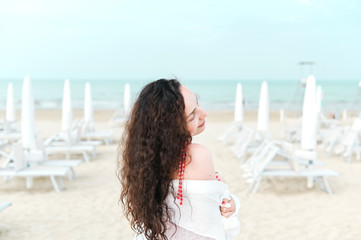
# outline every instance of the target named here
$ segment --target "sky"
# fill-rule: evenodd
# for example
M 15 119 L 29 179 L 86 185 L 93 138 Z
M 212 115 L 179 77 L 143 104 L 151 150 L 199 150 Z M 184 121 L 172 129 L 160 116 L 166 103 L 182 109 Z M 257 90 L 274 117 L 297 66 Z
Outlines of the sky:
M 123 79 L 155 79 L 175 76 L 181 79 L 295 79 L 311 73 L 319 79 L 361 79 L 361 0 L 276 0 L 272 1 L 210 0 L 184 0 L 180 1 L 164 0 L 130 0 L 125 1 L 103 0 L 64 0 L 60 1 L 40 0 L 0 0 L 0 79 L 21 78 L 28 74 L 31 78 L 82 79 L 86 78 Z M 297 64 L 301 61 L 315 61 L 312 71 L 308 66 L 302 68 Z

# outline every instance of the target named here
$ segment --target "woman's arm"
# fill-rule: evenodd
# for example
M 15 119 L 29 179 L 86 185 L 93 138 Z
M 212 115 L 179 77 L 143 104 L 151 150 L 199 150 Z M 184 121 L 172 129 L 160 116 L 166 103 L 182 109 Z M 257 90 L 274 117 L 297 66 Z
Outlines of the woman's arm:
M 185 179 L 200 180 L 216 180 L 216 174 L 211 153 L 208 148 L 200 144 L 193 143 L 189 145 L 189 149 L 190 156 L 187 157 L 187 163 L 185 169 Z M 228 199 L 223 199 L 224 202 L 220 208 L 221 213 L 223 217 L 228 217 L 234 214 L 236 210 L 236 206 L 235 202 L 232 198 Z M 222 182 L 225 182 L 223 177 L 218 176 Z
M 222 200 L 222 204 L 220 208 L 221 214 L 223 216 L 227 218 L 231 216 L 235 213 L 237 209 L 236 208 L 236 204 L 233 198 L 231 196 L 229 199 L 225 198 Z M 218 174 L 218 171 L 216 174 L 218 180 L 223 182 L 226 183 L 225 179 Z

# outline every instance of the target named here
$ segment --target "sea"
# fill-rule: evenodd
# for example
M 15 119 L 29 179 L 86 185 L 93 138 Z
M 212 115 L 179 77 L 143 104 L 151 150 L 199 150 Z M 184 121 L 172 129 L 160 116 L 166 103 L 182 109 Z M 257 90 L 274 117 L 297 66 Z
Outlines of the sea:
M 207 110 L 216 110 L 223 111 L 234 110 L 234 105 L 237 85 L 239 82 L 242 86 L 245 110 L 256 110 L 258 107 L 259 95 L 262 82 L 265 81 L 268 83 L 270 106 L 270 110 L 277 110 L 282 109 L 286 110 L 299 111 L 302 109 L 302 105 L 305 88 L 304 82 L 297 78 L 293 79 L 285 79 L 281 80 L 269 79 L 249 80 L 245 79 L 223 80 L 195 80 L 187 79 L 180 82 L 196 93 L 203 108 Z M 74 109 L 83 109 L 83 104 L 85 84 L 89 82 L 91 86 L 93 105 L 94 109 L 118 109 L 123 107 L 123 101 L 124 87 L 126 83 L 130 84 L 132 102 L 136 99 L 141 89 L 151 80 L 103 79 L 69 79 L 71 88 L 72 104 Z M 360 80 L 353 80 L 341 79 L 339 80 L 316 80 L 316 84 L 322 87 L 323 93 L 323 98 L 322 105 L 323 111 L 338 114 L 345 109 L 353 111 L 361 111 L 361 88 L 359 85 Z M 31 79 L 36 109 L 60 109 L 62 105 L 62 94 L 65 79 Z M 23 79 L 0 79 L 0 109 L 6 109 L 7 86 L 10 81 L 13 85 L 15 104 L 19 110 L 21 106 L 21 96 Z

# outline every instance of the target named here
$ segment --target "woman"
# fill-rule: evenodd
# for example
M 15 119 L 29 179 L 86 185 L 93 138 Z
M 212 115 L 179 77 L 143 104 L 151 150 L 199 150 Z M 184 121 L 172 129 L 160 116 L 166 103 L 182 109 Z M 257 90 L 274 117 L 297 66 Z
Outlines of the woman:
M 231 198 L 226 184 L 222 183 L 215 172 L 210 152 L 207 148 L 199 144 L 192 143 L 192 136 L 199 134 L 205 130 L 205 119 L 207 114 L 199 105 L 196 96 L 187 88 L 174 79 L 172 80 L 160 79 L 145 86 L 134 105 L 125 128 L 120 150 L 122 156 L 119 160 L 118 176 L 121 182 L 122 188 L 120 200 L 123 204 L 126 216 L 130 222 L 132 228 L 137 234 L 136 239 L 230 239 L 222 220 L 235 214 L 236 210 L 235 198 Z M 235 215 L 233 221 L 238 229 L 238 220 Z

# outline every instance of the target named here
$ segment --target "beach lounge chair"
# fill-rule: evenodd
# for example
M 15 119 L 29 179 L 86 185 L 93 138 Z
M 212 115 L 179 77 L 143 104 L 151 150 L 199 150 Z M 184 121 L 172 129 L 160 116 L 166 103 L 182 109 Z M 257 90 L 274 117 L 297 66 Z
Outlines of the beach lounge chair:
M 231 139 L 238 136 L 240 133 L 241 135 L 243 125 L 242 122 L 238 122 L 234 121 L 235 122 L 232 122 L 218 139 L 222 142 L 223 145 L 226 145 L 230 140 Z
M 1 156 L 4 156 L 6 159 L 1 167 L 14 167 L 15 161 L 15 156 L 23 156 L 25 164 L 36 165 L 46 166 L 53 167 L 69 167 L 74 177 L 76 176 L 73 168 L 80 165 L 84 161 L 81 159 L 48 159 L 43 149 L 39 143 L 40 148 L 36 150 L 24 150 L 21 143 L 16 143 L 12 145 L 12 150 L 10 154 L 1 151 Z
M 344 132 L 343 127 L 333 127 L 325 134 L 324 134 L 321 146 L 324 150 L 325 153 L 329 155 L 333 153 L 335 147 L 340 143 L 342 136 L 343 130 Z
M 261 144 L 264 141 L 270 138 L 270 135 L 260 132 L 244 126 L 242 131 L 238 134 L 237 139 L 234 145 L 232 146 L 232 150 L 235 156 L 242 162 L 244 161 L 247 155 L 247 153 L 255 151 Z
M 44 166 L 55 167 L 70 167 L 72 175 L 70 176 L 75 179 L 76 175 L 73 167 L 79 166 L 83 161 L 82 159 L 53 159 L 49 160 L 44 150 L 44 146 L 42 141 L 37 141 L 37 149 L 28 150 L 24 151 L 21 143 L 19 142 L 12 145 L 11 154 L 4 151 L 0 151 L 0 156 L 5 158 L 4 162 L 2 166 L 4 168 L 10 167 L 14 165 L 14 155 L 20 155 L 15 151 L 22 151 L 24 155 L 24 160 L 26 164 L 36 164 Z
M 0 140 L 5 140 L 11 142 L 15 142 L 19 140 L 22 136 L 21 132 L 12 132 L 0 131 Z
M 361 118 L 356 118 L 353 122 L 352 127 L 343 127 L 342 129 L 340 126 L 336 137 L 330 134 L 330 138 L 332 141 L 332 145 L 327 146 L 326 151 L 327 153 L 340 154 L 343 161 L 347 161 L 349 164 L 355 154 L 357 159 L 360 159 L 361 149 L 360 137 L 361 127 Z
M 21 139 L 22 134 L 21 133 L 18 129 L 18 122 L 16 121 L 7 121 L 5 118 L 1 126 L 0 133 L 0 140 L 7 140 L 11 142 L 14 142 L 20 139 Z
M 246 156 L 247 147 L 252 144 L 251 143 L 251 141 L 254 140 L 256 132 L 252 129 L 245 127 L 244 127 L 242 131 L 237 135 L 237 138 L 234 144 L 231 148 L 233 152 L 236 157 L 237 158 L 241 160 L 245 158 Z M 252 145 L 255 145 L 254 142 Z
M 0 131 L 9 132 L 7 133 L 12 132 L 18 132 L 18 121 L 9 121 L 5 119 L 4 119 L 2 124 L 1 125 Z
M 115 111 L 109 121 L 109 125 L 112 127 L 117 127 L 123 125 L 127 121 L 129 116 L 126 114 L 125 113 L 123 109 L 120 109 Z
M 107 145 L 111 144 L 113 140 L 113 131 L 111 130 L 96 130 L 93 123 L 86 123 L 82 121 L 79 125 L 78 127 L 80 128 L 80 135 L 81 139 L 85 139 L 89 142 L 93 140 L 100 140 L 104 142 Z
M 360 134 L 360 130 L 355 130 L 351 128 L 345 130 L 345 132 L 342 137 L 339 144 L 334 148 L 334 153 L 336 154 L 340 154 L 342 159 L 343 160 L 349 163 L 350 163 L 354 154 L 356 155 L 357 159 L 360 159 L 361 148 L 359 136 Z
M 68 143 L 66 144 L 81 145 L 88 145 L 96 147 L 102 144 L 102 141 L 100 140 L 91 140 L 93 139 L 82 140 L 82 121 L 80 120 L 75 121 L 75 122 L 70 130 L 64 131 L 57 135 L 57 141 L 60 142 L 62 141 Z
M 309 150 L 299 149 L 297 148 L 291 143 L 283 141 L 274 141 L 274 144 L 280 148 L 280 150 L 278 154 L 286 159 L 291 159 L 295 161 L 299 164 L 305 166 L 319 166 L 324 165 L 324 163 L 318 160 L 317 157 L 317 152 L 314 150 Z
M 64 131 L 58 134 L 54 135 L 50 137 L 44 141 L 44 148 L 47 155 L 58 153 L 64 153 L 68 159 L 71 157 L 71 154 L 78 153 L 82 154 L 85 161 L 89 162 L 90 158 L 89 153 L 94 157 L 96 156 L 96 146 L 98 146 L 103 142 L 99 141 L 82 141 L 80 135 L 80 129 L 78 124 L 71 128 L 73 130 Z
M 69 167 L 71 171 L 71 179 L 76 178 L 76 174 L 73 168 L 78 166 L 84 161 L 81 159 L 48 159 L 47 155 L 44 149 L 43 141 L 37 141 L 37 150 L 26 151 L 22 148 L 19 147 L 15 150 L 19 151 L 23 151 L 24 152 L 24 156 L 25 162 L 33 165 L 36 164 L 43 166 L 54 167 Z
M 51 137 L 44 141 L 44 150 L 47 156 L 54 154 L 65 154 L 66 158 L 70 159 L 71 155 L 74 154 L 78 154 L 78 153 L 82 154 L 83 158 L 86 162 L 89 162 L 91 158 L 90 159 L 90 155 L 91 153 L 94 158 L 96 155 L 96 149 L 94 145 L 75 144 L 69 143 L 63 141 L 56 135 L 55 135 Z
M 273 142 L 268 142 L 263 145 L 260 151 L 259 148 L 251 157 L 252 161 L 247 161 L 247 165 L 244 167 L 245 173 L 244 177 L 245 177 L 250 185 L 250 190 L 254 193 L 257 191 L 261 182 L 264 177 L 290 177 L 294 178 L 299 177 L 310 179 L 309 178 L 318 183 L 322 190 L 325 190 L 327 193 L 332 194 L 331 188 L 328 182 L 327 177 L 340 175 L 339 173 L 332 170 L 321 168 L 313 168 L 314 164 L 310 164 L 306 161 L 302 163 L 298 161 L 299 159 L 286 155 L 282 149 Z M 286 164 L 280 164 L 280 158 L 276 158 L 276 156 L 280 157 L 286 161 Z
M 9 177 L 23 177 L 27 179 L 27 188 L 31 188 L 33 184 L 32 178 L 37 177 L 49 177 L 56 192 L 59 192 L 64 189 L 64 185 L 61 177 L 67 177 L 71 179 L 71 167 L 55 167 L 43 166 L 38 164 L 34 164 L 26 163 L 24 154 L 22 150 L 21 151 L 22 147 L 20 143 L 14 144 L 13 163 L 11 166 L 5 167 L 0 168 L 0 176 Z
M 86 139 L 88 141 L 94 140 L 98 140 L 100 139 L 107 145 L 111 144 L 113 141 L 113 131 L 109 130 L 104 130 L 100 131 L 90 131 L 82 132 L 81 136 L 83 140 L 84 139 Z
M 291 122 L 290 120 L 286 118 L 284 122 L 285 135 L 285 139 L 286 141 L 294 143 L 295 142 L 300 142 L 301 140 L 301 135 L 302 129 L 301 118 L 297 119 L 295 122 Z
M 64 141 L 68 143 L 98 146 L 102 144 L 102 141 L 96 140 L 82 140 L 82 133 L 85 127 L 86 128 L 95 130 L 94 126 L 92 125 L 93 124 L 85 125 L 83 121 L 79 119 L 76 119 L 72 124 L 71 128 L 67 130 L 63 131 L 56 135 L 57 137 L 57 141 Z

